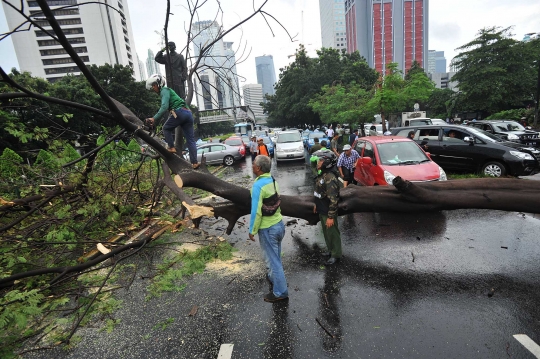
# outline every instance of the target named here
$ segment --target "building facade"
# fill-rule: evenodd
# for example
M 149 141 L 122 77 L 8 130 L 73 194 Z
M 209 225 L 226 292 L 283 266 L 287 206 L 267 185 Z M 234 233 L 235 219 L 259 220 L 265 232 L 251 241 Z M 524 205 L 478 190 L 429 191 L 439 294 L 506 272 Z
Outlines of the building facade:
M 447 67 L 446 63 L 446 59 L 444 55 L 444 51 L 429 50 L 428 55 L 428 64 L 427 69 L 426 69 L 428 73 L 444 73 L 447 71 L 446 68 Z
M 139 73 L 141 77 L 142 81 L 143 80 L 147 78 L 145 67 L 145 63 L 139 59 L 138 58 Z
M 321 28 L 322 47 L 326 48 L 343 49 L 347 49 L 347 43 L 345 19 L 345 0 L 319 0 Z
M 235 52 L 233 48 L 233 42 L 226 42 L 220 38 L 205 55 L 197 70 L 198 75 L 195 79 L 194 84 L 195 96 L 199 110 L 208 110 L 232 107 L 237 107 L 241 105 L 241 98 L 236 66 Z M 219 36 L 221 29 L 220 25 L 215 21 L 200 21 L 193 24 L 192 29 L 192 33 L 197 34 L 192 41 L 193 45 L 193 52 L 195 57 L 199 56 L 203 48 L 208 44 L 212 42 Z
M 438 88 L 443 89 L 448 88 L 453 90 L 457 90 L 458 86 L 458 82 L 454 81 L 452 81 L 452 78 L 455 74 L 455 72 L 444 72 L 440 73 L 430 73 L 428 74 L 430 79 L 435 83 L 435 87 Z
M 428 62 L 428 10 L 429 0 L 345 0 L 345 9 L 347 48 L 348 53 L 357 51 L 366 58 L 369 65 L 381 73 L 383 73 L 389 63 L 394 62 L 398 64 L 398 68 L 404 72 L 409 69 L 415 60 L 425 69 Z
M 276 82 L 276 76 L 274 64 L 272 55 L 262 55 L 264 56 L 255 57 L 257 79 L 257 83 L 262 85 L 263 91 L 263 98 L 265 102 L 264 95 L 274 95 L 275 91 L 274 86 Z
M 247 84 L 242 87 L 243 91 L 244 103 L 247 107 L 248 105 L 255 115 L 256 118 L 261 118 L 265 117 L 262 106 L 260 105 L 263 101 L 263 89 L 261 84 Z
M 148 56 L 146 60 L 146 68 L 148 76 L 148 77 L 154 74 L 161 74 L 160 64 L 155 61 L 155 56 L 152 50 L 148 48 Z
M 128 8 L 127 0 L 119 0 L 114 5 L 117 11 L 100 4 L 89 4 L 82 6 L 76 6 L 83 0 L 48 0 L 47 2 L 53 11 L 57 20 L 68 40 L 85 64 L 92 65 L 117 64 L 129 66 L 133 69 L 135 79 L 141 80 Z M 33 26 L 29 31 L 18 32 L 11 35 L 21 72 L 28 71 L 34 76 L 41 77 L 53 82 L 68 74 L 80 75 L 80 70 L 61 45 L 44 31 Z M 34 19 L 47 31 L 53 31 L 49 25 L 36 1 L 25 1 L 24 13 Z M 10 31 L 26 20 L 18 13 L 4 2 L 2 2 Z M 9 0 L 15 7 L 19 7 L 21 2 L 14 0 Z M 95 0 L 100 3 L 107 4 L 106 0 Z

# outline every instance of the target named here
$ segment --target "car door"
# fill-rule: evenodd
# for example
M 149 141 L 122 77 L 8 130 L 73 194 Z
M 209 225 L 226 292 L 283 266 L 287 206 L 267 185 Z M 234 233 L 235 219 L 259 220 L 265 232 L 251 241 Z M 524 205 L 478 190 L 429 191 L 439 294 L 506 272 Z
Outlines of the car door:
M 220 163 L 224 157 L 222 151 L 225 147 L 222 145 L 214 145 L 214 144 L 210 146 L 209 151 L 206 155 L 207 157 L 207 163 Z
M 205 157 L 207 162 L 208 162 L 208 155 L 210 148 L 209 146 L 202 146 L 197 149 L 197 159 L 199 163 L 201 163 L 203 154 L 204 154 Z
M 442 167 L 442 163 L 444 162 L 444 158 L 439 158 L 440 154 L 442 150 L 440 142 L 440 127 L 436 126 L 427 126 L 415 129 L 414 139 L 420 146 L 425 152 L 429 152 L 432 160 L 438 164 Z
M 359 154 L 361 158 L 358 160 L 355 172 L 355 180 L 363 185 L 369 186 L 373 186 L 375 184 L 376 166 L 377 163 L 375 158 L 375 154 L 371 142 L 359 140 L 357 143 L 356 149 Z M 366 164 L 362 161 L 362 157 L 367 157 L 371 158 L 372 164 Z
M 464 129 L 442 127 L 441 149 L 440 154 L 441 162 L 445 165 L 438 164 L 445 168 L 468 171 L 475 171 L 478 167 L 483 157 L 481 148 L 473 143 L 464 141 L 465 137 L 472 138 L 475 136 Z

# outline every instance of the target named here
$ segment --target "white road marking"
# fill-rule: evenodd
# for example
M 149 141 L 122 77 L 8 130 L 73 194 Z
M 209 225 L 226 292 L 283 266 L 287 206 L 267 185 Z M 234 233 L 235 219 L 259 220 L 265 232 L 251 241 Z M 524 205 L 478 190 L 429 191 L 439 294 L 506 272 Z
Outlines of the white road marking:
M 234 344 L 222 344 L 219 351 L 217 359 L 230 359 L 232 356 L 233 348 Z
M 531 338 L 524 334 L 517 334 L 512 336 L 517 340 L 527 349 L 532 353 L 535 357 L 540 359 L 540 346 L 534 342 Z

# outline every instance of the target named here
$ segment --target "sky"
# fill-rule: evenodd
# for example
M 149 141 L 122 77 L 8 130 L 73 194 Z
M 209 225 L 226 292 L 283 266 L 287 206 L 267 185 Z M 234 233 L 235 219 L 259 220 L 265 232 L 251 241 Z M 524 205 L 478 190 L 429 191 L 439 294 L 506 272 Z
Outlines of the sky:
M 237 69 L 240 76 L 240 86 L 257 82 L 255 63 L 255 56 L 273 55 L 277 76 L 279 70 L 291 62 L 296 49 L 301 42 L 305 45 L 310 56 L 315 56 L 315 50 L 321 47 L 320 18 L 318 0 L 268 0 L 263 9 L 278 20 L 281 24 L 267 16 L 269 27 L 260 13 L 225 37 L 225 41 L 233 42 L 238 51 L 237 60 Z M 451 60 L 457 53 L 455 49 L 473 39 L 481 28 L 495 26 L 507 27 L 512 26 L 515 39 L 521 40 L 526 33 L 535 32 L 540 33 L 540 6 L 537 0 L 430 0 L 429 5 L 429 50 L 444 51 L 448 66 Z M 152 49 L 156 53 L 160 48 L 161 36 L 157 33 L 163 29 L 165 18 L 166 0 L 123 0 L 128 3 L 136 50 L 141 61 L 146 61 L 148 49 Z M 223 13 L 216 18 L 217 0 L 208 0 L 199 11 L 199 20 L 217 20 L 227 30 L 252 14 L 254 7 L 259 8 L 265 0 L 220 0 Z M 189 14 L 185 6 L 187 0 L 171 0 L 171 14 L 169 28 L 169 40 L 175 41 L 178 49 L 184 48 L 186 41 L 185 31 L 189 23 Z M 18 65 L 10 38 L 0 41 L 0 66 L 8 71 Z M 0 33 L 8 32 L 6 20 L 2 7 L 0 7 Z M 292 42 L 287 32 L 294 38 Z

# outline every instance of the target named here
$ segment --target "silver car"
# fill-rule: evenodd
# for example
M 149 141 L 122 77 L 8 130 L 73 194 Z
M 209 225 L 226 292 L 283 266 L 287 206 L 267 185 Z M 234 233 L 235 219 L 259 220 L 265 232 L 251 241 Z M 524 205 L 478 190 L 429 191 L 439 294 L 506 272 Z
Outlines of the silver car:
M 295 160 L 304 159 L 304 146 L 303 141 L 301 135 L 297 129 L 292 131 L 283 131 L 277 134 L 276 139 L 276 144 L 275 148 L 274 155 L 277 161 L 288 160 Z
M 235 161 L 241 160 L 245 156 L 241 154 L 240 149 L 242 147 L 232 146 L 227 145 L 220 143 L 208 143 L 197 146 L 197 159 L 199 163 L 202 161 L 202 155 L 204 154 L 207 164 L 223 164 L 227 166 L 233 165 Z M 189 153 L 185 153 L 184 158 L 189 161 Z

